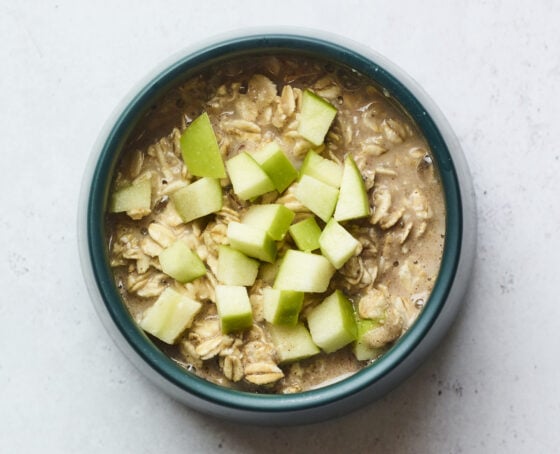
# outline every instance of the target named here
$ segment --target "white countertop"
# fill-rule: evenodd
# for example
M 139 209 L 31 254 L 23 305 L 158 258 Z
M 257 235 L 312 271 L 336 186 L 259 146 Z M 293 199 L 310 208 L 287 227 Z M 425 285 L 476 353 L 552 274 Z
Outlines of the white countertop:
M 435 453 L 560 452 L 560 348 L 558 254 L 560 250 L 560 3 L 553 0 L 420 2 L 302 1 L 263 2 L 157 1 L 90 2 L 40 0 L 0 3 L 0 133 L 2 214 L 0 220 L 0 452 L 188 452 L 282 453 L 301 452 L 372 452 Z M 203 416 L 169 399 L 138 373 L 115 346 L 95 315 L 82 279 L 76 245 L 76 210 L 81 179 L 90 150 L 106 118 L 129 89 L 160 61 L 189 44 L 243 26 L 299 25 L 338 33 L 380 51 L 416 79 L 440 107 L 455 130 L 471 166 L 478 201 L 479 239 L 474 277 L 460 316 L 442 345 L 411 378 L 380 401 L 340 419 L 304 428 L 249 428 Z

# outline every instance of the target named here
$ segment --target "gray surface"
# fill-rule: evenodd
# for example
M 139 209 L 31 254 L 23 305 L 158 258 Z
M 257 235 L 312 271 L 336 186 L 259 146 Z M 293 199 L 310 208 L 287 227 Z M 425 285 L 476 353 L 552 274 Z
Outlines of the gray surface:
M 527 2 L 358 2 L 243 2 L 221 9 L 216 2 L 172 1 L 162 12 L 157 2 L 92 2 L 0 1 L 0 151 L 2 158 L 0 236 L 0 323 L 0 452 L 48 452 L 362 452 L 376 448 L 382 452 L 559 452 L 560 380 L 560 350 L 558 288 L 560 139 L 557 131 L 560 118 L 560 40 L 557 33 L 560 11 L 558 1 Z M 104 121 L 125 93 L 155 64 L 186 45 L 222 31 L 249 26 L 294 24 L 336 32 L 379 50 L 413 76 L 435 100 L 456 131 L 472 169 L 480 216 L 478 256 L 471 289 L 459 318 L 443 344 L 408 382 L 374 405 L 332 422 L 305 427 L 268 429 L 244 427 L 202 416 L 168 399 L 137 373 L 117 350 L 99 322 L 88 299 L 80 272 L 76 246 L 76 210 L 79 186 L 89 151 Z

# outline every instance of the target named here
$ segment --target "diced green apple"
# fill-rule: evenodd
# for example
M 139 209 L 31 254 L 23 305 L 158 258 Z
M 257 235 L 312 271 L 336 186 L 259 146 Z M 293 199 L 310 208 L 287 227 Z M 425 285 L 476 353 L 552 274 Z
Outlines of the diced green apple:
M 303 304 L 304 293 L 300 292 L 288 290 L 282 290 L 271 288 L 263 288 L 263 313 L 265 320 L 276 325 L 294 325 L 297 323 L 299 314 Z
M 364 361 L 376 358 L 384 352 L 384 348 L 377 348 L 369 346 L 367 342 L 364 341 L 364 335 L 369 331 L 379 326 L 379 322 L 377 320 L 367 319 L 363 319 L 359 317 L 356 317 L 357 333 L 357 338 L 353 348 L 353 353 L 358 361 Z
M 274 288 L 284 290 L 289 290 L 313 293 L 321 293 L 327 290 L 330 280 L 336 270 L 327 259 L 320 255 L 289 249 L 282 259 L 274 284 Z
M 271 142 L 262 149 L 252 154 L 253 157 L 256 161 L 266 173 L 272 181 L 277 191 L 281 193 L 297 178 L 298 172 L 285 154 L 276 142 Z
M 338 197 L 339 190 L 317 179 L 307 175 L 303 175 L 297 186 L 294 195 L 301 203 L 326 223 L 331 218 L 335 208 Z
M 321 145 L 337 113 L 337 109 L 324 99 L 309 90 L 305 90 L 302 99 L 302 107 L 298 131 L 303 137 L 316 146 Z
M 334 214 L 334 218 L 338 221 L 342 221 L 361 218 L 369 216 L 370 212 L 370 206 L 364 181 L 360 171 L 352 158 L 349 154 L 345 159 L 343 173 L 341 183 L 339 196 Z
M 306 219 L 290 226 L 289 231 L 290 235 L 299 249 L 306 252 L 310 252 L 319 248 L 320 247 L 319 238 L 321 234 L 321 230 L 313 216 L 311 216 Z
M 149 179 L 145 179 L 138 182 L 120 189 L 115 192 L 112 197 L 110 207 L 110 211 L 115 213 L 136 210 L 149 210 L 151 206 L 151 182 Z
M 252 199 L 268 192 L 274 191 L 275 187 L 273 182 L 251 155 L 245 152 L 243 152 L 226 161 L 226 165 L 229 176 L 232 183 L 235 194 L 242 200 L 247 200 Z
M 214 131 L 207 113 L 205 112 L 195 119 L 187 128 L 183 133 L 180 140 L 183 159 L 187 167 L 188 172 L 192 175 L 201 177 L 220 178 L 225 178 L 226 174 L 223 161 Z
M 186 243 L 181 240 L 177 240 L 170 246 L 161 251 L 159 255 L 159 261 L 163 272 L 181 283 L 185 283 L 190 282 L 206 274 L 206 267 L 198 255 L 189 248 Z
M 232 332 L 244 330 L 251 327 L 253 323 L 252 309 L 246 287 L 242 286 L 221 285 L 217 285 L 215 289 L 216 299 L 216 303 L 218 314 L 221 324 L 221 329 L 224 334 L 228 334 Z
M 307 154 L 300 169 L 300 177 L 304 175 L 308 175 L 332 186 L 338 188 L 340 187 L 343 171 L 343 167 L 339 164 L 329 159 L 323 157 L 311 149 Z
M 357 339 L 357 329 L 352 304 L 339 289 L 334 292 L 321 303 L 310 311 L 307 318 L 309 329 L 314 343 L 327 353 L 336 351 Z
M 272 341 L 275 346 L 281 363 L 288 363 L 304 359 L 314 355 L 320 353 L 320 350 L 314 343 L 309 332 L 301 322 L 293 326 L 288 326 L 270 325 L 270 333 Z
M 324 228 L 319 238 L 320 249 L 322 253 L 332 264 L 336 269 L 340 269 L 347 261 L 351 257 L 355 254 L 360 244 L 351 234 L 334 219 L 331 219 Z
M 176 191 L 171 195 L 171 199 L 176 210 L 184 222 L 190 222 L 190 221 L 218 211 L 222 208 L 223 202 L 222 189 L 219 180 L 212 178 L 204 177 Z
M 290 225 L 295 216 L 295 213 L 283 205 L 279 204 L 264 204 L 260 205 L 252 205 L 248 210 L 242 219 L 242 223 L 256 227 L 267 232 L 273 240 L 282 240 Z
M 277 249 L 276 244 L 266 231 L 253 226 L 244 224 L 237 222 L 229 222 L 227 230 L 227 237 L 232 247 L 250 257 L 256 258 L 266 262 L 273 263 L 276 257 Z
M 352 349 L 355 357 L 359 361 L 366 361 L 378 358 L 378 357 L 384 353 L 384 349 L 380 348 L 376 348 L 368 346 L 367 344 L 360 340 L 357 340 L 354 344 Z
M 248 257 L 243 253 L 228 246 L 220 245 L 218 253 L 217 278 L 220 283 L 228 285 L 247 286 L 253 285 L 257 276 L 259 268 L 259 261 Z
M 144 312 L 143 317 L 139 324 L 142 329 L 168 344 L 173 344 L 182 333 L 191 325 L 194 318 L 201 308 L 202 304 L 170 288 L 166 288 L 161 294 L 153 305 Z

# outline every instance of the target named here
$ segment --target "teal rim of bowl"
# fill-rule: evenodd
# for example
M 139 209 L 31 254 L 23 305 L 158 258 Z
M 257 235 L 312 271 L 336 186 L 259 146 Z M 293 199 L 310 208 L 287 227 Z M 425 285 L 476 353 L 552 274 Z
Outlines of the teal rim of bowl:
M 353 395 L 376 383 L 392 371 L 413 352 L 433 325 L 444 305 L 453 283 L 460 258 L 463 220 L 461 197 L 458 179 L 447 144 L 434 120 L 410 90 L 392 74 L 371 58 L 336 43 L 309 36 L 286 34 L 260 34 L 231 39 L 210 45 L 181 58 L 169 66 L 138 92 L 118 117 L 101 148 L 90 187 L 87 210 L 86 233 L 89 255 L 96 283 L 106 308 L 115 325 L 131 347 L 157 373 L 181 389 L 206 401 L 228 408 L 258 412 L 290 412 L 323 406 Z M 234 390 L 211 383 L 185 370 L 160 351 L 136 324 L 123 303 L 116 286 L 109 264 L 105 230 L 106 208 L 112 178 L 120 152 L 135 123 L 151 103 L 188 74 L 211 62 L 224 58 L 266 53 L 297 53 L 336 62 L 353 68 L 372 79 L 387 90 L 412 117 L 427 139 L 438 166 L 444 192 L 446 211 L 446 234 L 440 270 L 433 291 L 416 321 L 388 352 L 375 362 L 343 380 L 321 388 L 288 395 L 263 394 Z

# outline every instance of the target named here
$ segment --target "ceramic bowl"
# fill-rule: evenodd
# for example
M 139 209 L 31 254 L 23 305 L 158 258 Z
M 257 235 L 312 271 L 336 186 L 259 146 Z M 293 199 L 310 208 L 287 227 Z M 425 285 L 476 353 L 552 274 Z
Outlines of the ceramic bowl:
M 384 57 L 367 48 L 338 37 L 312 32 L 265 32 L 223 37 L 182 52 L 160 66 L 132 91 L 108 122 L 93 150 L 83 182 L 79 221 L 79 241 L 83 273 L 94 305 L 108 331 L 129 359 L 150 379 L 163 390 L 190 407 L 205 413 L 237 421 L 259 424 L 296 424 L 314 422 L 344 414 L 384 395 L 410 375 L 442 339 L 456 314 L 469 281 L 476 239 L 475 205 L 468 169 L 459 145 L 448 123 L 433 102 L 411 78 Z M 314 390 L 288 395 L 267 395 L 236 391 L 210 383 L 190 373 L 173 362 L 155 346 L 131 318 L 117 291 L 108 261 L 108 253 L 105 237 L 105 216 L 110 185 L 119 155 L 128 135 L 144 112 L 171 87 L 201 67 L 222 59 L 275 52 L 291 52 L 329 60 L 351 67 L 373 79 L 404 107 L 427 138 L 440 172 L 444 191 L 446 211 L 446 234 L 441 268 L 432 293 L 418 319 L 387 353 L 374 363 L 340 382 Z

